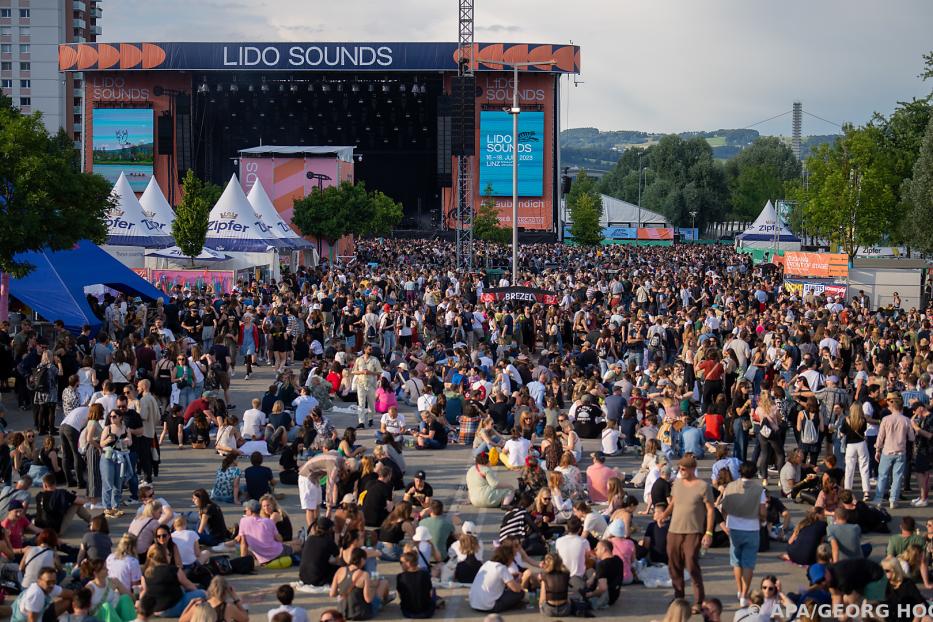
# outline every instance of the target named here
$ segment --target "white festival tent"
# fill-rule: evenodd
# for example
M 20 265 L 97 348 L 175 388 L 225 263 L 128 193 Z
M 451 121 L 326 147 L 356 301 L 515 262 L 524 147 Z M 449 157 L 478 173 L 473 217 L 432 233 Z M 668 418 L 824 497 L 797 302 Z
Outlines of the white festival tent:
M 220 268 L 237 270 L 259 266 L 268 266 L 272 278 L 279 278 L 279 264 L 276 251 L 284 246 L 258 218 L 242 189 L 236 175 L 233 175 L 210 213 L 207 236 L 204 244 L 205 248 L 229 254 L 231 258 L 219 265 Z
M 177 246 L 150 251 L 146 253 L 146 257 L 176 260 L 186 262 L 190 262 L 190 258 L 184 254 L 182 250 Z M 230 259 L 229 255 L 206 248 L 204 248 L 198 255 L 193 258 L 195 262 L 205 262 L 224 261 Z
M 172 235 L 172 224 L 175 218 L 175 213 L 162 192 L 156 180 L 155 176 L 152 176 L 145 190 L 141 196 L 139 201 L 147 218 L 150 218 L 165 226 L 163 230 L 166 235 Z
M 786 224 L 778 215 L 770 200 L 769 200 L 753 224 L 746 228 L 744 232 L 736 236 L 736 247 L 743 248 L 789 251 L 799 251 L 801 247 L 801 240 L 790 231 Z
M 169 247 L 174 244 L 173 238 L 166 231 L 166 223 L 146 216 L 142 207 L 124 174 L 122 172 L 111 192 L 116 204 L 107 216 L 108 235 L 103 249 L 129 268 L 142 268 L 144 263 L 144 250 L 148 249 Z
M 308 250 L 313 248 L 312 244 L 298 235 L 281 217 L 258 178 L 254 183 L 247 197 L 255 212 L 272 231 L 277 237 L 286 241 L 295 249 Z

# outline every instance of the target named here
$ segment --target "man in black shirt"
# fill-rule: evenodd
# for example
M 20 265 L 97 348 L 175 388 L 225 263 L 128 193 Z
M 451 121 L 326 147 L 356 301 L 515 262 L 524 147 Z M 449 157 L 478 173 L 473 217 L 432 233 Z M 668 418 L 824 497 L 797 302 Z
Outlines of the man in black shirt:
M 672 486 L 670 482 L 671 476 L 671 467 L 666 463 L 659 471 L 659 476 L 652 486 L 650 493 L 651 502 L 655 507 L 662 503 L 667 504 L 671 494 Z
M 402 572 L 397 575 L 397 589 L 400 602 L 400 607 L 403 617 L 408 618 L 421 619 L 430 618 L 434 615 L 437 604 L 437 597 L 432 585 L 430 573 L 418 567 L 418 554 L 412 550 L 402 554 L 400 560 Z
M 330 585 L 339 566 L 339 550 L 334 539 L 333 530 L 334 526 L 332 521 L 325 517 L 320 517 L 314 525 L 302 548 L 299 570 L 299 579 L 304 585 L 325 586 Z
M 76 514 L 88 524 L 92 518 L 89 512 L 84 506 L 86 499 L 66 489 L 58 489 L 54 474 L 49 473 L 42 478 L 42 490 L 36 496 L 35 503 L 36 513 L 34 523 L 37 527 L 53 529 L 61 537 Z
M 392 505 L 393 487 L 391 483 L 393 474 L 392 470 L 381 464 L 376 466 L 377 479 L 371 481 L 366 487 L 361 507 L 366 527 L 370 529 L 378 529 L 391 511 Z
M 259 451 L 251 453 L 250 458 L 251 466 L 245 469 L 244 476 L 246 483 L 247 492 L 250 499 L 260 500 L 263 495 L 272 493 L 276 480 L 271 469 L 262 465 L 263 461 L 263 456 Z
M 613 554 L 611 542 L 604 540 L 598 543 L 595 551 L 597 559 L 595 570 L 595 575 L 587 590 L 584 594 L 589 600 L 594 609 L 604 609 L 614 604 L 619 596 L 623 578 L 624 569 L 622 560 Z
M 214 373 L 218 384 L 224 392 L 224 397 L 225 403 L 230 404 L 230 398 L 229 394 L 230 380 L 229 369 L 232 361 L 230 351 L 228 347 L 221 343 L 214 343 L 210 350 L 210 354 L 214 362 Z
M 602 419 L 604 414 L 600 406 L 594 403 L 591 395 L 587 394 L 582 396 L 581 401 L 581 405 L 576 409 L 575 414 L 574 428 L 577 434 L 582 438 L 594 439 L 599 437 L 602 430 L 605 426 L 605 422 L 597 419 Z
M 142 437 L 144 431 L 142 419 L 137 411 L 128 409 L 128 399 L 125 394 L 117 397 L 116 402 L 116 408 L 123 416 L 124 423 L 132 439 L 132 443 L 129 449 L 131 472 L 127 474 L 127 481 L 132 501 L 138 502 L 139 473 L 141 459 L 147 460 L 147 464 L 151 464 L 151 443 Z M 143 452 L 147 452 L 145 458 L 142 457 Z

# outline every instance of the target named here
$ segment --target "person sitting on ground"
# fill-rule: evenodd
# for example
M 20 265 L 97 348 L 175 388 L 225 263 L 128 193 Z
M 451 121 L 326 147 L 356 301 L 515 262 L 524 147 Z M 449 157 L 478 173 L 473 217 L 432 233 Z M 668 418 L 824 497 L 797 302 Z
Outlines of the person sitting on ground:
M 130 589 L 134 589 L 141 584 L 142 575 L 141 568 L 136 551 L 136 537 L 126 532 L 118 542 L 114 552 L 109 555 L 106 560 L 108 575 Z
M 317 586 L 330 585 L 339 566 L 339 549 L 334 538 L 334 523 L 329 518 L 320 517 L 313 525 L 309 535 L 302 546 L 301 560 L 298 573 L 300 582 L 304 585 Z
M 509 569 L 514 560 L 514 550 L 508 546 L 500 546 L 493 553 L 491 559 L 482 565 L 470 588 L 469 597 L 469 606 L 476 611 L 499 613 L 523 606 L 525 593 L 518 579 L 514 578 Z
M 903 516 L 900 522 L 900 533 L 889 537 L 886 549 L 886 555 L 889 557 L 899 557 L 910 545 L 916 545 L 925 548 L 926 544 L 924 537 L 916 532 L 916 522 L 913 516 Z
M 654 508 L 654 513 L 652 522 L 647 525 L 641 544 L 643 549 L 647 551 L 647 558 L 650 563 L 664 564 L 668 564 L 667 545 L 667 539 L 669 524 L 665 519 L 665 515 L 667 508 L 667 503 L 657 503 Z
M 215 473 L 215 481 L 211 493 L 211 499 L 220 502 L 238 504 L 240 503 L 241 488 L 240 481 L 241 472 L 240 468 L 236 466 L 237 454 L 227 454 L 223 459 L 220 466 Z
M 192 500 L 199 514 L 199 521 L 197 530 L 201 544 L 207 546 L 219 545 L 230 539 L 230 532 L 226 526 L 222 510 L 213 502 L 205 489 L 201 488 L 192 492 Z
M 79 564 L 85 559 L 106 559 L 112 553 L 112 542 L 110 534 L 109 524 L 106 518 L 103 514 L 98 514 L 93 517 L 90 522 L 88 528 L 88 532 L 83 535 L 79 548 L 76 563 Z
M 90 523 L 91 515 L 85 507 L 86 499 L 66 489 L 58 489 L 55 475 L 49 473 L 42 477 L 42 491 L 36 495 L 35 503 L 36 511 L 34 523 L 39 528 L 51 528 L 60 535 L 64 534 L 76 514 L 86 523 Z
M 25 507 L 22 501 L 15 499 L 8 504 L 8 511 L 5 519 L 0 524 L 7 535 L 14 554 L 18 555 L 22 554 L 25 542 L 24 536 L 27 532 L 37 536 L 42 530 L 33 524 L 25 514 Z
M 40 569 L 37 580 L 17 596 L 12 605 L 12 613 L 11 620 L 17 622 L 39 622 L 43 620 L 55 620 L 70 609 L 74 593 L 57 585 L 57 573 L 55 568 L 46 566 Z
M 56 532 L 48 528 L 41 531 L 36 538 L 34 545 L 26 547 L 19 562 L 20 583 L 23 588 L 28 587 L 39 579 L 40 570 L 44 567 L 51 566 L 60 571 L 61 567 L 57 557 L 59 542 Z
M 179 553 L 182 569 L 187 572 L 198 561 L 204 563 L 208 561 L 209 555 L 207 551 L 202 552 L 199 545 L 199 538 L 197 532 L 187 528 L 187 520 L 185 516 L 179 515 L 173 519 L 173 530 L 170 535 L 173 543 L 177 548 Z
M 613 554 L 613 544 L 603 539 L 597 545 L 595 549 L 596 563 L 594 576 L 588 581 L 586 589 L 583 593 L 584 597 L 588 598 L 593 609 L 604 609 L 614 604 L 618 600 L 624 576 L 622 560 Z
M 358 548 L 353 551 L 348 565 L 338 569 L 332 583 L 330 593 L 331 598 L 339 597 L 342 601 L 346 619 L 355 620 L 367 620 L 375 617 L 384 605 L 390 603 L 389 592 L 389 586 L 386 579 L 374 580 L 364 568 L 367 558 L 366 550 Z
M 598 451 L 591 454 L 592 463 L 586 470 L 587 489 L 590 501 L 593 503 L 603 503 L 608 500 L 607 493 L 608 493 L 607 486 L 610 479 L 614 477 L 619 477 L 618 471 L 612 467 L 608 467 L 605 463 L 606 453 Z
M 291 548 L 282 542 L 282 538 L 273 521 L 260 515 L 261 507 L 259 500 L 251 499 L 243 503 L 244 515 L 239 521 L 239 532 L 235 540 L 240 544 L 240 556 L 252 554 L 260 565 L 266 564 L 283 556 L 291 556 Z
M 493 508 L 510 505 L 516 492 L 504 482 L 500 482 L 494 471 L 489 465 L 489 458 L 487 453 L 479 453 L 475 459 L 475 464 L 471 466 L 466 476 L 469 500 L 474 507 L 483 508 Z
M 280 604 L 280 606 L 270 609 L 267 614 L 269 622 L 273 622 L 276 615 L 282 613 L 289 615 L 291 622 L 308 622 L 307 611 L 303 608 L 293 606 L 295 591 L 291 585 L 287 584 L 283 584 L 278 587 L 276 591 L 276 598 Z
M 867 557 L 871 550 L 871 543 L 861 543 L 862 532 L 859 526 L 850 522 L 852 512 L 844 507 L 838 507 L 834 514 L 834 523 L 827 527 L 827 538 L 832 548 L 834 563 L 844 559 Z
M 431 532 L 423 525 L 418 525 L 412 538 L 414 544 L 406 546 L 406 550 L 412 550 L 418 554 L 418 564 L 420 568 L 431 573 L 432 576 L 439 577 L 441 568 L 439 563 L 442 561 L 440 552 L 432 540 Z
M 137 517 L 142 514 L 147 504 L 157 501 L 161 507 L 161 513 L 158 517 L 159 522 L 164 525 L 170 525 L 175 516 L 174 510 L 169 503 L 164 497 L 156 497 L 154 490 L 152 485 L 147 484 L 139 486 L 138 493 L 141 504 L 137 509 L 136 514 Z
M 155 599 L 154 607 L 158 615 L 162 617 L 178 617 L 186 608 L 189 602 L 197 598 L 206 599 L 206 593 L 195 586 L 177 566 L 170 564 L 166 550 L 159 546 L 153 546 L 148 550 L 146 568 L 143 575 L 141 596 L 149 595 Z
M 430 516 L 425 517 L 423 513 L 419 526 L 424 526 L 431 534 L 432 540 L 443 558 L 446 560 L 446 553 L 449 545 L 453 543 L 457 529 L 456 525 L 460 523 L 459 516 L 454 516 L 452 520 L 449 514 L 445 514 L 443 502 L 438 499 L 433 499 L 429 505 Z
M 815 563 L 817 549 L 826 536 L 827 530 L 824 508 L 817 506 L 809 510 L 806 515 L 797 525 L 788 540 L 787 551 L 782 557 L 787 560 L 800 565 L 809 565 Z
M 456 561 L 453 572 L 453 580 L 459 583 L 468 585 L 472 584 L 483 563 L 481 559 L 482 555 L 482 544 L 474 534 L 465 531 L 456 542 L 450 548 L 452 561 Z M 468 523 L 464 523 L 464 528 L 467 529 Z M 474 528 L 473 523 L 468 524 Z
M 406 488 L 403 500 L 411 503 L 415 511 L 420 514 L 428 509 L 431 505 L 433 493 L 433 488 L 426 480 L 426 472 L 420 469 L 415 475 L 413 480 Z
M 423 619 L 433 617 L 435 610 L 443 601 L 439 602 L 431 581 L 431 574 L 419 566 L 418 553 L 412 551 L 403 552 L 400 560 L 402 572 L 397 575 L 396 582 L 401 612 L 404 618 Z
M 253 452 L 250 456 L 251 466 L 245 469 L 243 475 L 246 481 L 246 489 L 248 498 L 258 500 L 267 494 L 274 494 L 274 487 L 277 481 L 270 468 L 263 466 L 263 455 L 259 452 Z
M 557 553 L 547 553 L 544 558 L 541 565 L 542 569 L 539 600 L 538 605 L 540 613 L 549 617 L 562 617 L 572 615 L 572 606 L 569 595 L 570 591 L 569 586 L 570 576 L 560 557 Z

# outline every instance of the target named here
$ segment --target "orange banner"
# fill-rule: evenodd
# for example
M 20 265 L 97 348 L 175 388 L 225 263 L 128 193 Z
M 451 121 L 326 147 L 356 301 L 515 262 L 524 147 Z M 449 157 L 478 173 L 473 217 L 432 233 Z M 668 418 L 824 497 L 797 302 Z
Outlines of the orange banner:
M 784 253 L 785 275 L 823 278 L 848 277 L 848 257 L 844 254 L 797 252 L 789 251 Z
M 637 238 L 640 240 L 673 240 L 674 236 L 674 230 L 671 228 L 637 228 Z

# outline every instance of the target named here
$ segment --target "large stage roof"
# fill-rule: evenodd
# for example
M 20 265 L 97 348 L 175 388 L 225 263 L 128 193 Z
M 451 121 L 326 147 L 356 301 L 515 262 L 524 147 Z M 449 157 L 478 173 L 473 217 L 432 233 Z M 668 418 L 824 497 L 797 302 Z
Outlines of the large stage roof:
M 157 70 L 206 71 L 318 71 L 335 72 L 398 71 L 458 71 L 459 46 L 451 42 L 322 42 L 315 43 L 175 42 L 152 43 L 148 42 L 120 43 L 66 43 L 59 46 L 59 65 L 61 71 L 134 71 Z M 473 54 L 476 71 L 500 71 L 511 68 L 508 63 L 541 61 L 541 65 L 521 66 L 520 71 L 564 74 L 580 72 L 580 46 L 555 44 L 497 43 L 476 43 Z

